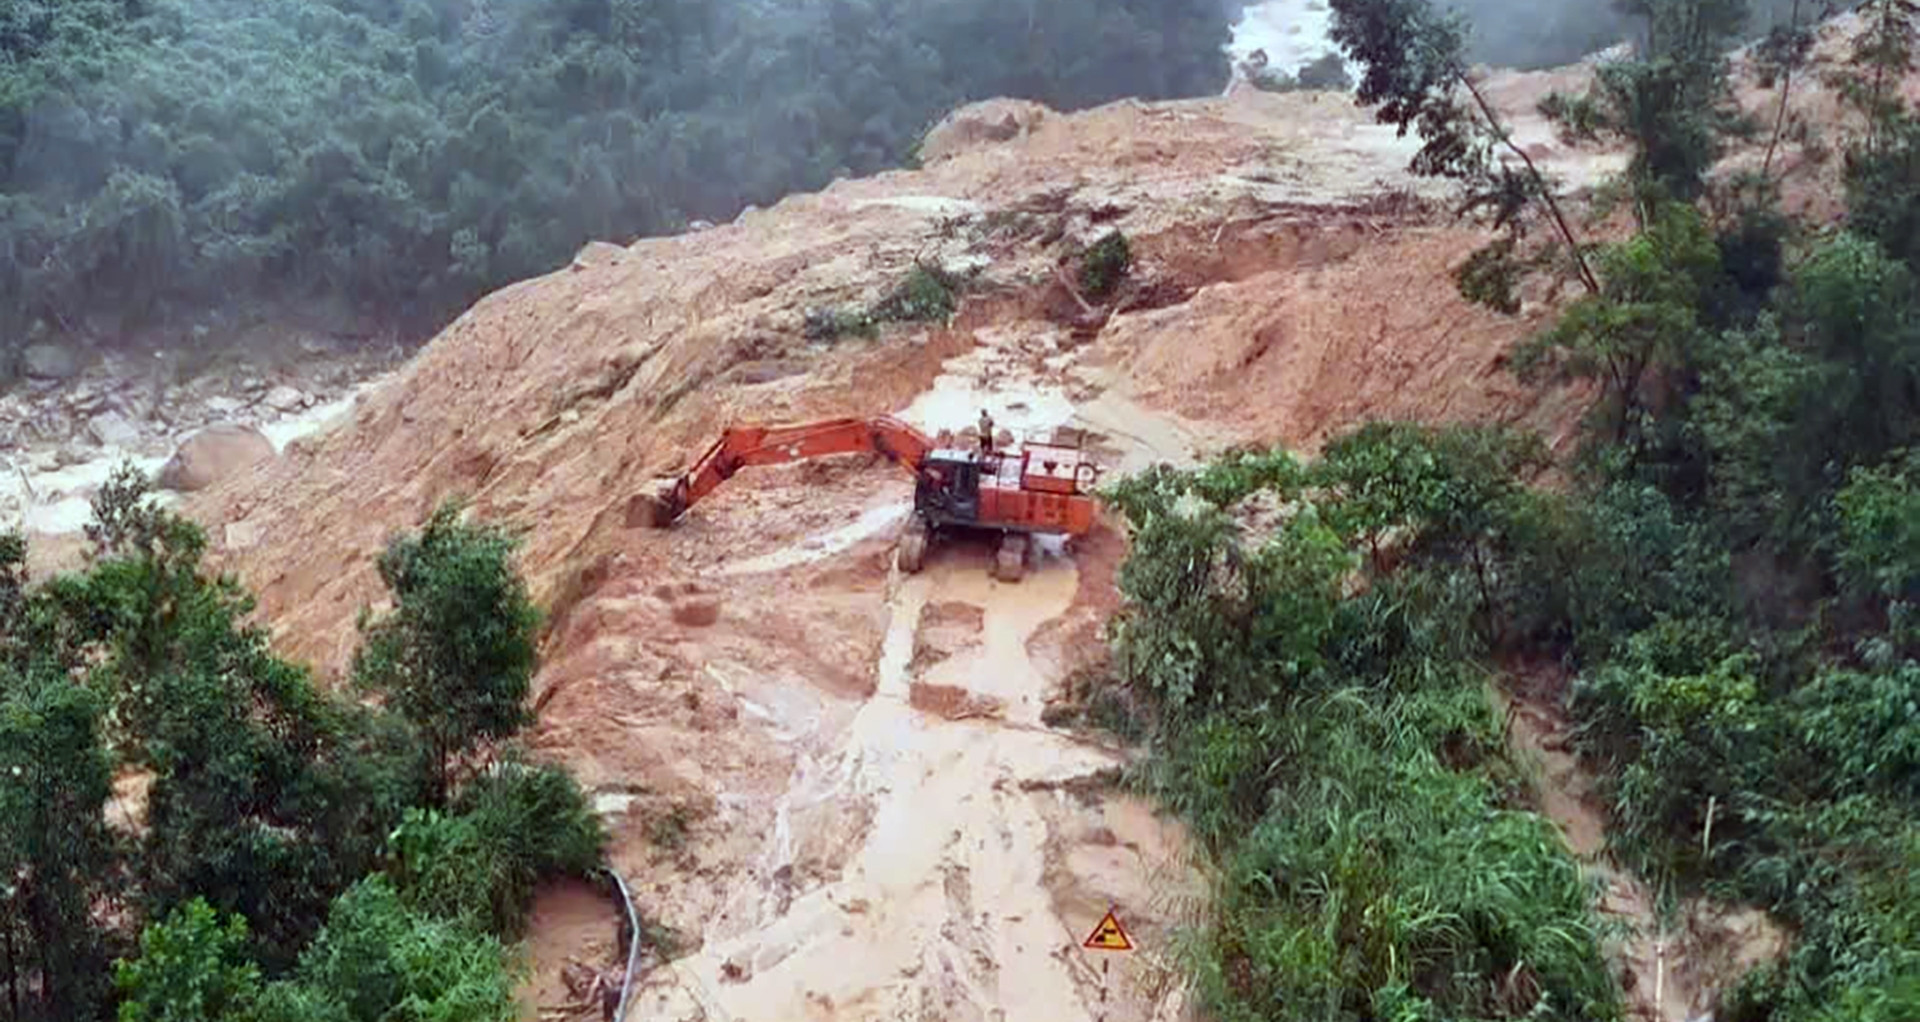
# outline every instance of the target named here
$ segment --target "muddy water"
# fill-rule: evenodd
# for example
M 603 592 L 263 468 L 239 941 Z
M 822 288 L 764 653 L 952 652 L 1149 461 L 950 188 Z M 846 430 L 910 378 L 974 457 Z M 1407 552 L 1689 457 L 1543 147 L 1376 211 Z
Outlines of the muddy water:
M 1059 919 L 1048 881 L 1050 834 L 1044 810 L 1052 792 L 1022 791 L 1021 782 L 1070 780 L 1115 764 L 1112 756 L 1037 726 L 1044 681 L 1025 653 L 1026 641 L 1040 625 L 1066 611 L 1078 580 L 1070 561 L 1045 561 L 1016 586 L 989 579 L 982 558 L 948 557 L 897 583 L 875 692 L 841 736 L 823 736 L 822 747 L 841 751 L 803 762 L 777 828 L 776 854 L 791 855 L 793 811 L 824 799 L 866 800 L 872 822 L 838 880 L 788 898 L 764 897 L 732 937 L 714 934 L 699 954 L 674 967 L 710 1015 L 743 1019 L 1092 1019 L 1099 1005 L 1083 964 L 1064 950 L 1076 946 L 1085 921 Z M 911 706 L 911 656 L 922 607 L 951 600 L 985 607 L 984 630 L 977 647 L 939 665 L 936 679 L 1003 702 L 1009 720 L 948 720 Z
M 1268 69 L 1293 75 L 1300 67 L 1337 50 L 1330 38 L 1331 12 L 1325 0 L 1266 0 L 1248 6 L 1236 26 L 1227 49 L 1232 59 L 1239 60 L 1256 50 L 1263 50 L 1268 58 Z

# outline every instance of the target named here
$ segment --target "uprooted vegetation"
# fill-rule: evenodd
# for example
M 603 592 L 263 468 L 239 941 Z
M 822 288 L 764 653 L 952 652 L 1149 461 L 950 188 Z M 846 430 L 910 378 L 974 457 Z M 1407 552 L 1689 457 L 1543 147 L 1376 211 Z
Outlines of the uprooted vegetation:
M 966 285 L 966 280 L 939 267 L 916 261 L 912 270 L 882 297 L 867 307 L 849 306 L 812 309 L 806 312 L 803 331 L 809 341 L 831 341 L 850 335 L 870 339 L 877 337 L 883 325 L 893 323 L 943 323 L 955 312 L 959 298 Z
M 1132 269 L 1132 253 L 1129 240 L 1123 232 L 1116 230 L 1104 235 L 1088 248 L 1081 258 L 1080 285 L 1087 296 L 1097 301 L 1108 298 L 1127 276 Z
M 232 579 L 207 574 L 201 529 L 153 503 L 143 478 L 126 468 L 95 499 L 90 567 L 32 587 L 23 578 L 24 541 L 0 536 L 0 854 L 12 883 L 0 894 L 7 1018 L 279 1019 L 436 1017 L 507 1020 L 516 1017 L 517 939 L 540 880 L 558 874 L 586 875 L 598 867 L 605 835 L 570 774 L 523 760 L 510 742 L 523 724 L 537 617 L 509 563 L 513 540 L 491 528 L 460 522 L 458 505 L 445 505 L 419 534 L 396 537 L 380 561 L 394 608 L 370 623 L 357 674 L 385 700 L 378 708 L 319 691 L 304 670 L 269 653 L 263 630 L 242 624 L 253 601 Z M 115 775 L 147 778 L 144 808 L 109 822 Z

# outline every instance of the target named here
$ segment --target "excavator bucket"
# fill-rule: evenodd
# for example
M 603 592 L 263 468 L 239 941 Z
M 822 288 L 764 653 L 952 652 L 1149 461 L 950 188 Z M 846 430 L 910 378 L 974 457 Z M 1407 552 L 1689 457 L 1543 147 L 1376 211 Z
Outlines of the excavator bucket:
M 662 529 L 669 527 L 684 513 L 687 505 L 683 480 L 670 480 L 656 483 L 652 490 L 634 494 L 629 500 L 625 517 L 627 528 L 644 527 Z

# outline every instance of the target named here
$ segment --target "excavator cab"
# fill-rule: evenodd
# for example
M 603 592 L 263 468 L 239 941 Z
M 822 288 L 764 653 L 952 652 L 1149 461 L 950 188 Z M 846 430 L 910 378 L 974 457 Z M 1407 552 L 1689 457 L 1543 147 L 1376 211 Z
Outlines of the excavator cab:
M 915 495 L 915 510 L 931 524 L 972 524 L 979 519 L 981 466 L 975 453 L 957 450 L 937 450 L 930 452 L 917 477 Z

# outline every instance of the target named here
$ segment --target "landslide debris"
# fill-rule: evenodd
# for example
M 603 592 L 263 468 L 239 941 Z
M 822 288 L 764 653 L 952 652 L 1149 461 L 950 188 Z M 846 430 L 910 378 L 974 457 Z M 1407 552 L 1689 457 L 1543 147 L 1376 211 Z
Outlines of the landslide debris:
M 1017 587 L 986 577 L 991 550 L 955 544 L 907 583 L 892 574 L 890 549 L 911 498 L 911 480 L 882 459 L 854 457 L 742 472 L 667 530 L 636 527 L 635 495 L 690 464 L 730 420 L 898 414 L 929 432 L 962 432 L 985 406 L 1006 430 L 1052 435 L 1068 427 L 1125 472 L 1246 440 L 1306 445 L 1367 416 L 1502 417 L 1557 430 L 1572 422 L 1578 395 L 1520 389 L 1499 362 L 1521 325 L 1465 305 L 1442 269 L 1478 235 L 1435 210 L 1435 192 L 1402 171 L 1411 147 L 1339 96 L 1251 93 L 1218 100 L 1117 104 L 1077 114 L 986 115 L 992 130 L 947 132 L 925 169 L 844 182 L 690 235 L 589 246 L 571 266 L 490 294 L 354 407 L 345 425 L 186 502 L 222 543 L 215 555 L 256 591 L 279 646 L 336 677 L 348 664 L 358 609 L 380 595 L 372 560 L 390 535 L 462 492 L 478 515 L 525 530 L 521 566 L 546 614 L 532 744 L 571 767 L 608 819 L 615 868 L 639 878 L 642 915 L 682 937 L 647 993 L 659 1017 L 895 1017 L 907 1010 L 957 1017 L 1090 1017 L 1101 987 L 1076 942 L 1116 904 L 1145 951 L 1117 979 L 1108 1018 L 1176 1018 L 1182 1010 L 1166 938 L 1199 901 L 1177 828 L 1104 789 L 1124 753 L 1047 726 L 1046 706 L 1093 649 L 1119 552 L 1113 535 L 1054 551 Z M 808 331 L 809 310 L 877 307 L 921 267 L 960 282 L 950 316 L 880 324 L 868 337 Z M 1116 232 L 1127 240 L 1126 269 L 1106 295 L 1079 294 L 1074 261 Z

